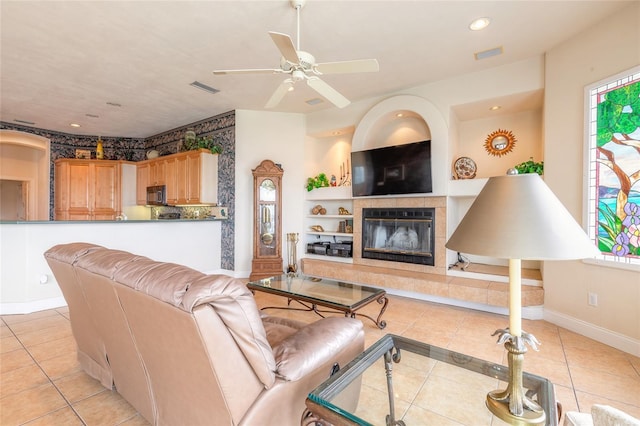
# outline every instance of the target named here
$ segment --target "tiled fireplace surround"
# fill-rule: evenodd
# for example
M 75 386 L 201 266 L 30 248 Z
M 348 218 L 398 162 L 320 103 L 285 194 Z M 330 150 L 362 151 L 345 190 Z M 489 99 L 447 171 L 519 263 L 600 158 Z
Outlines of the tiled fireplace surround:
M 508 307 L 508 284 L 505 277 L 504 282 L 493 281 L 490 275 L 485 279 L 475 277 L 469 278 L 447 275 L 446 244 L 446 205 L 447 201 L 446 197 L 400 197 L 396 198 L 362 198 L 354 199 L 353 206 L 353 264 L 347 264 L 308 258 L 302 260 L 303 271 L 307 274 L 382 287 L 390 291 L 396 290 L 401 294 L 408 293 L 441 299 L 447 299 L 454 303 L 459 302 L 504 308 Z M 435 266 L 431 266 L 366 259 L 361 258 L 362 216 L 362 208 L 376 208 L 402 207 L 411 208 L 435 208 Z M 544 301 L 543 287 L 523 285 L 522 290 L 522 306 L 542 306 Z M 535 271 L 532 276 L 528 276 L 528 271 L 523 271 L 523 278 L 531 278 L 540 280 L 539 272 Z M 491 270 L 491 274 L 504 275 L 505 268 L 498 268 L 498 272 Z

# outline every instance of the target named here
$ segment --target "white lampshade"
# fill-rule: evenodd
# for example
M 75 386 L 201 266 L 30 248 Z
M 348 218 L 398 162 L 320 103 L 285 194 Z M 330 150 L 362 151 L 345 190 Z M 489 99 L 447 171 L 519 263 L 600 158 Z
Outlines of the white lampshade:
M 594 257 L 600 253 L 584 231 L 544 182 L 537 174 L 499 176 L 490 178 L 446 244 L 446 248 L 464 253 L 506 259 L 541 260 L 578 259 Z

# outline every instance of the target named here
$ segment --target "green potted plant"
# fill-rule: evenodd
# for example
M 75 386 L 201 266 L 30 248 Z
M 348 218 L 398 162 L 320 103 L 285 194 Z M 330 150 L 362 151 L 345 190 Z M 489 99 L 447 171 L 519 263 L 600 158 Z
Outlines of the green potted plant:
M 183 150 L 188 151 L 205 148 L 204 149 L 209 149 L 212 154 L 220 154 L 222 151 L 222 147 L 214 142 L 214 139 L 212 135 L 208 136 L 204 136 L 196 137 L 194 141 L 189 141 L 185 140 L 183 144 Z
M 534 162 L 532 157 L 527 161 L 519 164 L 513 167 L 518 171 L 519 174 L 532 173 L 536 173 L 543 176 L 544 170 L 544 161 L 538 162 Z
M 314 177 L 309 177 L 307 181 L 307 191 L 312 191 L 314 188 L 329 187 L 330 185 L 329 181 L 325 173 L 321 173 Z

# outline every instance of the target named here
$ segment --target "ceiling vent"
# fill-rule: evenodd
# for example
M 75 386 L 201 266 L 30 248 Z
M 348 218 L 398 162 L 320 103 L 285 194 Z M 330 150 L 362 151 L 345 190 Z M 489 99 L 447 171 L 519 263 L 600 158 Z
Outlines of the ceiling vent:
M 14 119 L 14 123 L 15 122 L 28 125 L 35 125 L 35 122 L 27 121 L 26 120 Z
M 193 82 L 189 84 L 194 87 L 208 92 L 214 94 L 215 94 L 221 91 L 219 90 L 204 84 L 198 81 Z
M 501 55 L 503 52 L 503 47 L 501 46 L 499 47 L 498 47 L 480 52 L 476 52 L 474 55 L 476 60 L 479 60 L 488 58 L 494 56 Z

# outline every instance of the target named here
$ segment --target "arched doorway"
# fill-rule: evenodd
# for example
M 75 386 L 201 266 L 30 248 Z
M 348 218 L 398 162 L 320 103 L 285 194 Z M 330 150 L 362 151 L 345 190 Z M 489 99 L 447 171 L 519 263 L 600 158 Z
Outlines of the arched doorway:
M 18 220 L 22 221 L 49 220 L 50 188 L 50 139 L 24 132 L 9 130 L 0 130 L 0 186 L 2 197 L 0 201 L 0 220 Z

